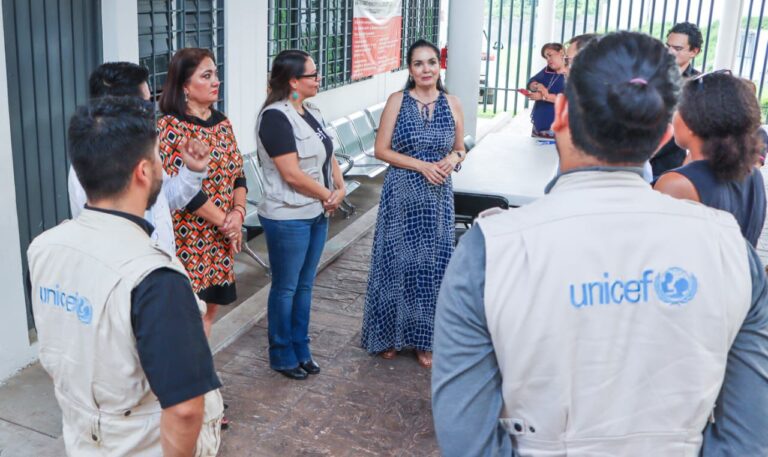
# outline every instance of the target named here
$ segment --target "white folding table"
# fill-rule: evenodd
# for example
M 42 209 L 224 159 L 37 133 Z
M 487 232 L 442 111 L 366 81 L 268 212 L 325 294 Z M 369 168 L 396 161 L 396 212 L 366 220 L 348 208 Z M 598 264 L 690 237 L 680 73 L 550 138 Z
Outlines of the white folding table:
M 522 206 L 544 195 L 544 189 L 548 182 L 557 174 L 559 162 L 554 141 L 542 140 L 519 134 L 502 132 L 489 134 L 470 151 L 459 172 L 452 175 L 454 192 L 496 195 L 506 197 L 511 207 Z

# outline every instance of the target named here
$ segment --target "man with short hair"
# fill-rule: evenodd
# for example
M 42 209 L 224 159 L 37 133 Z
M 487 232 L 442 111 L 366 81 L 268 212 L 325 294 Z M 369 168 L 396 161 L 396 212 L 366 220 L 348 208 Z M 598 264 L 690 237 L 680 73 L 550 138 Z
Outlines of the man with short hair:
M 701 31 L 695 24 L 688 22 L 683 22 L 674 25 L 667 34 L 666 45 L 671 55 L 675 57 L 676 63 L 680 71 L 683 78 L 691 78 L 701 73 L 693 67 L 692 62 L 696 56 L 700 53 L 703 42 L 703 37 Z
M 163 186 L 155 204 L 146 210 L 145 219 L 153 224 L 154 230 L 151 236 L 163 249 L 174 255 L 176 251 L 171 211 L 183 208 L 201 193 L 201 184 L 207 173 L 207 165 L 210 159 L 209 152 L 198 141 L 190 141 L 182 149 L 182 154 L 185 165 L 181 167 L 177 175 L 170 177 L 163 171 Z M 149 73 L 146 68 L 130 62 L 110 62 L 100 65 L 89 77 L 89 94 L 92 99 L 108 96 L 130 96 L 149 101 L 151 97 L 148 84 Z M 86 195 L 73 167 L 69 168 L 68 186 L 71 212 L 73 219 L 80 214 L 86 201 Z
M 703 41 L 702 33 L 696 25 L 688 22 L 682 22 L 673 26 L 667 34 L 666 45 L 669 52 L 674 58 L 683 79 L 693 78 L 701 73 L 694 68 L 692 63 L 695 57 L 700 53 Z M 673 138 L 659 149 L 659 150 L 650 160 L 654 180 L 667 171 L 682 166 L 686 157 L 686 151 L 678 146 Z
M 146 67 L 129 62 L 124 62 L 111 62 L 103 63 L 92 72 L 89 79 L 89 94 L 91 99 L 107 96 L 134 96 L 150 101 L 151 95 L 150 89 L 148 84 L 149 72 Z
M 63 415 L 63 436 L 68 456 L 97 456 L 180 457 L 216 455 L 219 443 L 219 425 L 224 410 L 218 390 L 221 384 L 214 370 L 212 355 L 204 333 L 199 305 L 184 269 L 175 256 L 160 248 L 149 238 L 154 227 L 142 217 L 160 195 L 163 180 L 153 106 L 135 97 L 104 97 L 79 108 L 71 120 L 68 133 L 70 161 L 85 187 L 88 202 L 79 216 L 39 235 L 28 248 L 34 317 L 38 333 L 41 364 L 53 379 L 56 397 Z
M 590 33 L 579 35 L 573 37 L 569 40 L 564 59 L 565 70 L 566 70 L 565 74 L 568 75 L 573 60 L 577 53 L 592 40 L 598 37 L 600 34 Z

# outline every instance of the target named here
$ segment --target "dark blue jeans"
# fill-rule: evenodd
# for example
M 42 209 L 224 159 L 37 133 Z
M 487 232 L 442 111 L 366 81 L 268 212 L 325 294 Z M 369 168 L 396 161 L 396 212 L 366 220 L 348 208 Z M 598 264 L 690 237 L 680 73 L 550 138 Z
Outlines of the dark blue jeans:
M 312 290 L 317 268 L 327 236 L 328 219 L 323 214 L 311 219 L 287 220 L 274 220 L 259 216 L 265 234 L 272 274 L 272 281 L 268 301 L 268 327 L 270 367 L 277 370 L 295 368 L 298 364 L 311 360 L 308 331 Z

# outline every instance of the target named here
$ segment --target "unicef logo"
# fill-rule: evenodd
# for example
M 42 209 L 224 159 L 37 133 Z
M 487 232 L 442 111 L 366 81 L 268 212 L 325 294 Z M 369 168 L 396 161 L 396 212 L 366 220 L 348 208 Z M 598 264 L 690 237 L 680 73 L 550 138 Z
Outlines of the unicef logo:
M 92 306 L 86 298 L 82 297 L 77 307 L 77 316 L 80 321 L 85 324 L 90 324 L 92 320 L 93 315 L 93 311 Z
M 697 289 L 697 281 L 696 276 L 680 268 L 672 267 L 661 273 L 657 274 L 654 283 L 654 288 L 660 300 L 666 303 L 674 305 L 681 305 L 687 303 L 696 295 Z

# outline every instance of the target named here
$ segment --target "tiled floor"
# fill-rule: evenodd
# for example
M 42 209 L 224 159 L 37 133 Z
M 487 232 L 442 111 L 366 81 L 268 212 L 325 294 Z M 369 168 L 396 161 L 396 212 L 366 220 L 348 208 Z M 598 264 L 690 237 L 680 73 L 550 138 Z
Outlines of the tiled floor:
M 360 329 L 372 234 L 368 234 L 319 275 L 316 282 L 310 328 L 313 353 L 323 372 L 304 381 L 291 381 L 268 368 L 266 319 L 262 320 L 249 332 L 216 356 L 217 367 L 224 385 L 223 394 L 229 406 L 227 413 L 232 422 L 229 430 L 223 432 L 221 456 L 439 456 L 435 440 L 430 407 L 430 372 L 418 366 L 414 353 L 405 353 L 390 361 L 370 356 L 359 347 Z

